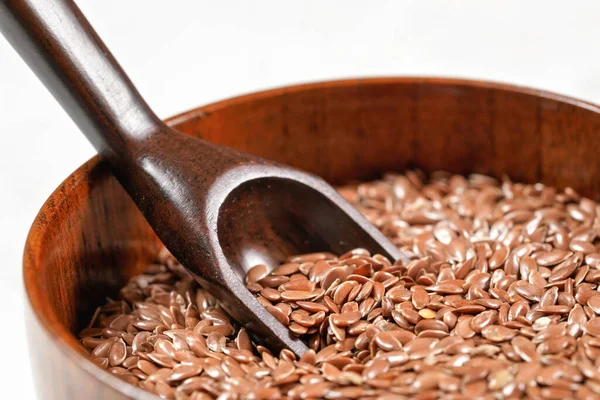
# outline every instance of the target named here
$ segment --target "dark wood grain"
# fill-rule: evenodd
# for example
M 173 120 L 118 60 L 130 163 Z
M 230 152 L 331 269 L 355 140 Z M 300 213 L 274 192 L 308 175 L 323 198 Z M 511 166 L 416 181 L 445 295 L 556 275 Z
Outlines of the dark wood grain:
M 1 0 L 0 5 L 0 30 L 69 114 L 104 159 L 110 163 L 112 171 L 167 248 L 221 303 L 223 307 L 258 340 L 275 349 L 289 348 L 300 357 L 308 348 L 261 305 L 245 287 L 243 280 L 246 271 L 258 262 L 273 267 L 291 254 L 320 251 L 344 252 L 361 245 L 376 253 L 381 253 L 394 260 L 401 257 L 399 251 L 362 216 L 337 194 L 326 182 L 315 176 L 254 156 L 183 134 L 165 124 L 153 113 L 72 0 Z M 246 135 L 241 126 L 238 135 Z
M 409 78 L 383 78 L 330 82 L 290 87 L 235 98 L 184 113 L 170 120 L 174 128 L 186 134 L 305 169 L 337 184 L 350 180 L 372 178 L 388 171 L 417 166 L 427 171 L 441 168 L 454 172 L 484 172 L 498 177 L 505 173 L 516 179 L 528 182 L 540 181 L 560 187 L 570 186 L 590 197 L 600 200 L 600 161 L 595 155 L 600 142 L 600 109 L 594 105 L 548 93 L 491 83 L 443 79 Z M 107 164 L 96 157 L 74 173 L 53 193 L 36 218 L 27 241 L 24 262 L 24 278 L 29 303 L 28 334 L 30 351 L 40 398 L 58 399 L 73 398 L 99 399 L 148 398 L 148 394 L 127 385 L 87 361 L 73 333 L 88 321 L 94 306 L 99 305 L 106 293 L 115 293 L 119 286 L 155 256 L 159 241 L 139 211 L 112 175 Z

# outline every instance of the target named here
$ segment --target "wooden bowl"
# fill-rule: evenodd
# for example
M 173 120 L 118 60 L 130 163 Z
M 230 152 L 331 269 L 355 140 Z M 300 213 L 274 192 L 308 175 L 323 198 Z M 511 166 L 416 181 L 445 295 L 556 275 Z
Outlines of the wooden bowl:
M 478 172 L 498 176 L 507 174 L 514 180 L 528 182 L 540 181 L 560 187 L 570 186 L 590 197 L 598 198 L 600 193 L 600 158 L 596 155 L 600 144 L 600 108 L 591 104 L 545 92 L 492 83 L 445 79 L 411 78 L 385 78 L 329 82 L 282 88 L 235 98 L 190 111 L 170 119 L 170 123 L 183 132 L 314 172 L 335 184 L 350 180 L 374 178 L 387 171 L 400 171 L 408 167 L 418 167 L 428 171 L 442 169 L 458 173 Z M 27 322 L 30 351 L 39 398 L 121 399 L 126 398 L 146 399 L 155 397 L 112 376 L 86 359 L 74 334 L 85 326 L 95 308 L 105 301 L 106 296 L 117 297 L 118 288 L 154 258 L 160 243 L 132 202 L 110 173 L 106 164 L 95 157 L 69 176 L 42 207 L 30 231 L 24 257 L 24 279 L 29 302 Z

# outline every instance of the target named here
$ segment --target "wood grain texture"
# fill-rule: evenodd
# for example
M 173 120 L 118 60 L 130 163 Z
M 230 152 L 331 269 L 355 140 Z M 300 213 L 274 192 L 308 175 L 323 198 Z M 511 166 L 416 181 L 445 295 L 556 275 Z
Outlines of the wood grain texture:
M 587 196 L 600 200 L 600 160 L 595 156 L 600 140 L 600 108 L 590 104 L 548 93 L 496 84 L 445 79 L 409 78 L 383 78 L 329 82 L 289 87 L 235 98 L 184 113 L 169 120 L 172 126 L 187 134 L 305 169 L 337 184 L 350 180 L 372 178 L 388 171 L 417 166 L 427 171 L 441 168 L 454 172 L 481 172 L 499 176 L 505 173 L 517 180 L 529 182 L 540 181 L 560 187 L 571 186 Z M 145 393 L 120 382 L 84 358 L 73 333 L 87 321 L 94 306 L 100 304 L 105 293 L 112 293 L 155 255 L 159 242 L 138 210 L 112 175 L 107 165 L 94 158 L 69 177 L 52 195 L 38 215 L 28 238 L 24 261 L 24 278 L 32 315 L 28 320 L 29 343 L 40 398 L 58 399 L 71 398 L 110 399 L 148 397 Z
M 44 205 L 33 224 L 26 245 L 24 257 L 24 278 L 30 302 L 26 308 L 27 334 L 37 392 L 40 399 L 108 399 L 129 398 L 120 394 L 131 390 L 109 374 L 99 378 L 95 376 L 95 366 L 88 362 L 82 363 L 83 351 L 76 337 L 70 333 L 84 328 L 95 308 L 105 302 L 106 296 L 116 296 L 120 286 L 154 260 L 160 243 L 134 204 L 111 173 L 108 165 L 96 157 L 81 167 L 62 183 Z M 50 312 L 37 313 L 44 308 Z M 145 398 L 138 394 L 135 398 Z

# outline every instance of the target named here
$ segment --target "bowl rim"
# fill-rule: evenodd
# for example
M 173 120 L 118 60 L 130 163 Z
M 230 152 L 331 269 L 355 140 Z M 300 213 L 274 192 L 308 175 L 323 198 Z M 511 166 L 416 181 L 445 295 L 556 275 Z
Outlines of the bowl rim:
M 84 163 L 66 178 L 51 194 L 37 213 L 27 236 L 23 259 L 23 274 L 24 286 L 27 299 L 26 305 L 43 332 L 56 346 L 58 350 L 91 377 L 105 384 L 113 390 L 135 399 L 156 399 L 157 396 L 125 382 L 98 367 L 82 354 L 73 350 L 80 345 L 78 339 L 58 321 L 54 314 L 38 313 L 44 301 L 42 294 L 44 290 L 42 282 L 36 279 L 37 272 L 42 270 L 41 255 L 37 244 L 44 238 L 48 226 L 55 222 L 57 215 L 55 209 L 68 198 L 81 181 L 87 176 L 87 172 L 99 164 L 100 158 L 96 155 Z M 390 77 L 379 77 L 353 78 L 312 82 L 279 87 L 243 94 L 184 111 L 164 120 L 169 124 L 173 125 L 236 105 L 282 95 L 331 88 L 402 84 L 417 84 L 490 89 L 530 95 L 580 107 L 600 114 L 600 106 L 590 102 L 544 90 L 492 81 L 445 77 L 407 76 Z

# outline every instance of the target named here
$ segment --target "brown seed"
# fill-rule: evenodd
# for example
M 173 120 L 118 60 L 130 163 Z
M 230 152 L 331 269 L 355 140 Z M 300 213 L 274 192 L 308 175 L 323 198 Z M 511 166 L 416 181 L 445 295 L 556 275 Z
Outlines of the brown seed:
M 529 340 L 521 336 L 516 336 L 511 340 L 511 344 L 516 353 L 526 362 L 532 362 L 537 360 L 537 356 L 535 345 Z
M 587 304 L 596 314 L 600 314 L 600 295 L 596 295 L 598 296 L 593 296 L 588 299 Z
M 285 276 L 281 276 L 269 275 L 260 280 L 258 283 L 261 287 L 267 287 L 272 288 L 280 286 L 288 282 L 289 282 L 289 277 Z
M 570 242 L 569 248 L 574 252 L 581 252 L 584 254 L 588 254 L 593 253 L 597 250 L 596 249 L 591 243 L 580 240 L 574 240 Z
M 491 325 L 484 327 L 481 333 L 483 337 L 493 342 L 499 342 L 506 341 L 511 339 L 515 336 L 517 332 L 515 330 L 511 329 L 498 325 Z
M 296 312 L 292 312 L 291 315 L 291 319 L 296 323 L 302 326 L 307 327 L 311 327 L 316 324 L 316 320 L 313 317 L 303 313 Z M 359 316 L 360 318 L 360 312 L 359 314 L 358 312 Z
M 596 337 L 600 336 L 600 317 L 595 317 L 591 319 L 583 326 L 584 333 L 585 332 L 588 334 Z
M 238 349 L 243 350 L 251 351 L 252 349 L 252 343 L 249 336 L 247 332 L 244 328 L 241 328 L 238 333 L 235 341 Z
M 600 267 L 600 253 L 596 252 L 592 253 L 585 256 L 585 260 L 586 264 L 590 265 L 591 267 L 596 268 Z
M 563 261 L 572 254 L 572 252 L 558 249 L 554 249 L 554 250 L 540 254 L 536 259 L 537 263 L 542 266 L 548 266 L 555 265 Z
M 272 375 L 274 380 L 279 381 L 283 380 L 288 377 L 294 373 L 295 369 L 292 363 L 286 362 L 281 360 L 277 367 L 273 370 Z
M 172 358 L 169 356 L 162 354 L 153 352 L 147 355 L 150 360 L 151 361 L 158 365 L 162 367 L 168 368 L 172 368 L 176 365 L 176 361 Z
M 485 381 L 481 380 L 475 382 L 469 383 L 464 386 L 462 390 L 462 394 L 468 397 L 476 397 L 481 395 L 485 392 L 487 385 Z
M 423 318 L 427 319 L 431 319 L 435 318 L 436 314 L 435 311 L 434 311 L 430 309 L 427 308 L 419 310 L 418 315 Z M 405 317 L 406 319 L 406 315 L 403 314 Z M 413 310 L 408 310 L 411 311 Z
M 414 330 L 415 328 L 415 333 L 419 333 L 428 330 L 433 330 L 447 332 L 449 331 L 449 328 L 441 321 L 433 319 L 423 319 L 416 324 Z
M 357 284 L 355 281 L 347 281 L 339 285 L 335 291 L 333 298 L 334 303 L 338 304 L 339 306 L 344 301 L 350 292 Z
M 272 271 L 271 272 L 272 275 L 291 275 L 299 271 L 300 267 L 300 263 L 285 263 L 276 268 Z
M 296 304 L 300 307 L 307 310 L 315 313 L 321 311 L 325 312 L 329 312 L 329 308 L 323 304 L 314 302 L 306 301 L 297 301 Z
M 590 289 L 580 289 L 575 295 L 575 299 L 578 303 L 583 304 L 587 304 L 587 301 L 593 296 L 597 296 L 598 292 L 594 290 Z
M 313 292 L 307 291 L 302 291 L 288 290 L 290 291 L 285 291 L 281 293 L 281 297 L 283 300 L 290 301 L 299 301 L 308 300 L 313 298 L 317 296 L 317 294 Z
M 316 289 L 316 285 L 313 281 L 309 281 L 306 277 L 302 276 L 298 279 L 292 279 L 286 276 L 269 275 L 269 276 L 260 281 L 264 283 L 265 279 L 280 279 L 288 281 L 278 286 L 278 291 L 293 290 L 301 290 L 311 292 Z
M 571 308 L 567 306 L 563 305 L 553 305 L 549 306 L 540 307 L 536 310 L 538 311 L 545 314 L 567 314 L 570 312 Z
M 281 298 L 281 294 L 278 290 L 271 288 L 265 288 L 260 291 L 261 296 L 270 301 L 273 302 L 279 301 Z
M 179 381 L 198 375 L 202 372 L 203 368 L 202 363 L 197 363 L 193 364 L 181 364 L 177 365 L 173 368 L 173 372 L 168 379 L 169 382 Z
M 466 279 L 467 284 L 478 287 L 484 290 L 487 290 L 491 277 L 490 273 L 484 272 L 479 272 L 477 273 L 473 273 L 468 275 Z
M 515 289 L 517 293 L 529 300 L 533 300 L 538 301 L 543 294 L 543 287 L 536 286 L 522 280 L 515 283 Z
M 358 399 L 363 398 L 365 393 L 365 389 L 355 386 L 349 386 L 347 387 L 341 387 L 331 388 L 326 391 L 326 397 L 330 399 Z
M 165 340 L 164 340 L 160 339 L 162 340 L 157 340 L 155 344 L 154 345 L 154 352 L 159 353 L 170 357 L 174 357 L 175 351 L 175 350 L 171 341 Z
M 540 394 L 542 398 L 547 399 L 562 399 L 569 398 L 573 392 L 569 391 L 571 390 L 554 387 L 548 387 L 540 389 Z
M 372 360 L 363 371 L 362 375 L 364 379 L 368 380 L 372 380 L 384 373 L 389 369 L 389 362 L 386 360 Z
M 320 283 L 322 288 L 326 290 L 330 289 L 337 285 L 341 282 L 346 282 L 349 275 L 352 273 L 353 269 L 349 266 L 345 266 L 339 267 L 332 268 L 327 272 L 323 278 Z
M 547 281 L 554 282 L 565 279 L 572 275 L 578 266 L 579 263 L 576 260 L 568 259 L 557 266 L 553 269 L 551 274 Z
M 465 339 L 471 338 L 476 335 L 476 332 L 471 329 L 470 325 L 471 319 L 461 319 L 463 320 L 459 320 L 456 326 L 456 333 L 460 336 Z
M 524 256 L 521 260 L 519 266 L 519 268 L 520 278 L 524 280 L 528 279 L 529 275 L 531 272 L 536 270 L 537 269 L 537 265 L 536 261 L 532 258 L 528 256 Z
M 340 256 L 324 253 L 292 256 L 269 272 L 265 265 L 249 270 L 246 286 L 271 313 L 312 348 L 299 360 L 287 349 L 274 358 L 267 348 L 252 343 L 246 331 L 236 326 L 208 291 L 202 290 L 169 253 L 162 250 L 157 262 L 135 277 L 120 291 L 121 299 L 97 307 L 89 326 L 79 335 L 93 362 L 123 380 L 164 397 L 195 400 L 214 398 L 420 398 L 561 398 L 596 398 L 600 389 L 597 366 L 600 355 L 600 295 L 600 253 L 596 249 L 599 205 L 568 188 L 563 191 L 539 184 L 521 184 L 474 175 L 467 178 L 439 172 L 429 175 L 411 171 L 404 175 L 390 173 L 380 180 L 352 185 L 344 189 L 347 198 L 393 241 L 411 261 L 393 263 L 364 249 L 354 249 Z
M 514 377 L 511 372 L 507 369 L 500 369 L 502 370 L 492 372 L 489 377 L 489 381 L 488 386 L 489 389 L 494 391 L 501 390 L 510 385 L 514 381 Z
M 459 294 L 463 293 L 464 289 L 459 285 L 454 283 L 447 282 L 444 282 L 433 285 L 424 288 L 428 291 L 434 292 L 440 294 Z
M 319 253 L 314 253 L 298 255 L 292 256 L 288 258 L 287 262 L 297 263 L 312 262 L 316 262 L 322 260 L 327 260 L 335 258 L 334 254 L 323 252 L 317 252 Z
M 420 352 L 433 350 L 439 341 L 438 339 L 434 338 L 417 338 L 410 341 L 404 345 L 404 349 L 410 356 Z
M 429 296 L 426 291 L 422 288 L 420 287 L 415 288 L 415 289 L 412 294 L 412 302 L 415 308 L 419 310 L 425 307 L 429 304 Z
M 496 250 L 488 262 L 489 266 L 489 268 L 493 270 L 503 265 L 507 259 L 509 254 L 510 250 L 507 246 L 502 246 L 497 250 Z
M 308 328 L 306 326 L 298 324 L 297 322 L 291 322 L 288 327 L 290 331 L 299 336 L 302 335 L 306 334 L 308 332 Z M 340 336 L 344 335 L 343 331 L 340 332 L 338 331 L 335 332 L 339 332 L 336 336 L 342 337 Z
M 106 340 L 105 340 L 101 343 L 91 352 L 90 356 L 93 358 L 107 358 L 113 345 L 118 339 L 119 338 L 114 337 Z
M 148 361 L 144 360 L 139 360 L 137 363 L 137 368 L 139 369 L 147 375 L 150 375 L 159 369 L 155 366 L 155 365 Z
M 399 339 L 394 336 L 392 332 L 379 332 L 374 336 L 374 340 L 377 345 L 381 348 L 387 351 L 395 351 L 402 350 L 402 344 Z
M 102 328 L 96 328 L 90 327 L 81 331 L 78 335 L 79 338 L 87 338 L 92 337 L 101 336 L 102 332 Z
M 372 295 L 373 299 L 377 302 L 381 301 L 382 300 L 385 289 L 385 288 L 381 282 L 374 282 L 373 287 Z
M 484 311 L 486 308 L 482 306 L 472 303 L 474 304 L 460 306 L 455 309 L 454 312 L 458 314 L 477 314 Z
M 262 264 L 258 264 L 250 269 L 247 274 L 246 277 L 246 282 L 248 283 L 252 283 L 257 282 L 261 280 L 266 277 L 269 273 L 268 267 L 266 265 Z
M 479 333 L 486 327 L 492 324 L 497 321 L 497 313 L 494 311 L 485 311 L 473 317 L 470 321 L 470 327 L 474 332 Z
M 540 300 L 540 306 L 542 307 L 555 305 L 558 299 L 558 289 L 557 287 L 553 287 L 549 289 L 542 295 L 542 296 Z
M 332 315 L 331 320 L 334 324 L 341 327 L 345 327 L 353 324 L 359 321 L 361 314 L 358 310 L 354 312 L 346 312 L 339 314 Z

